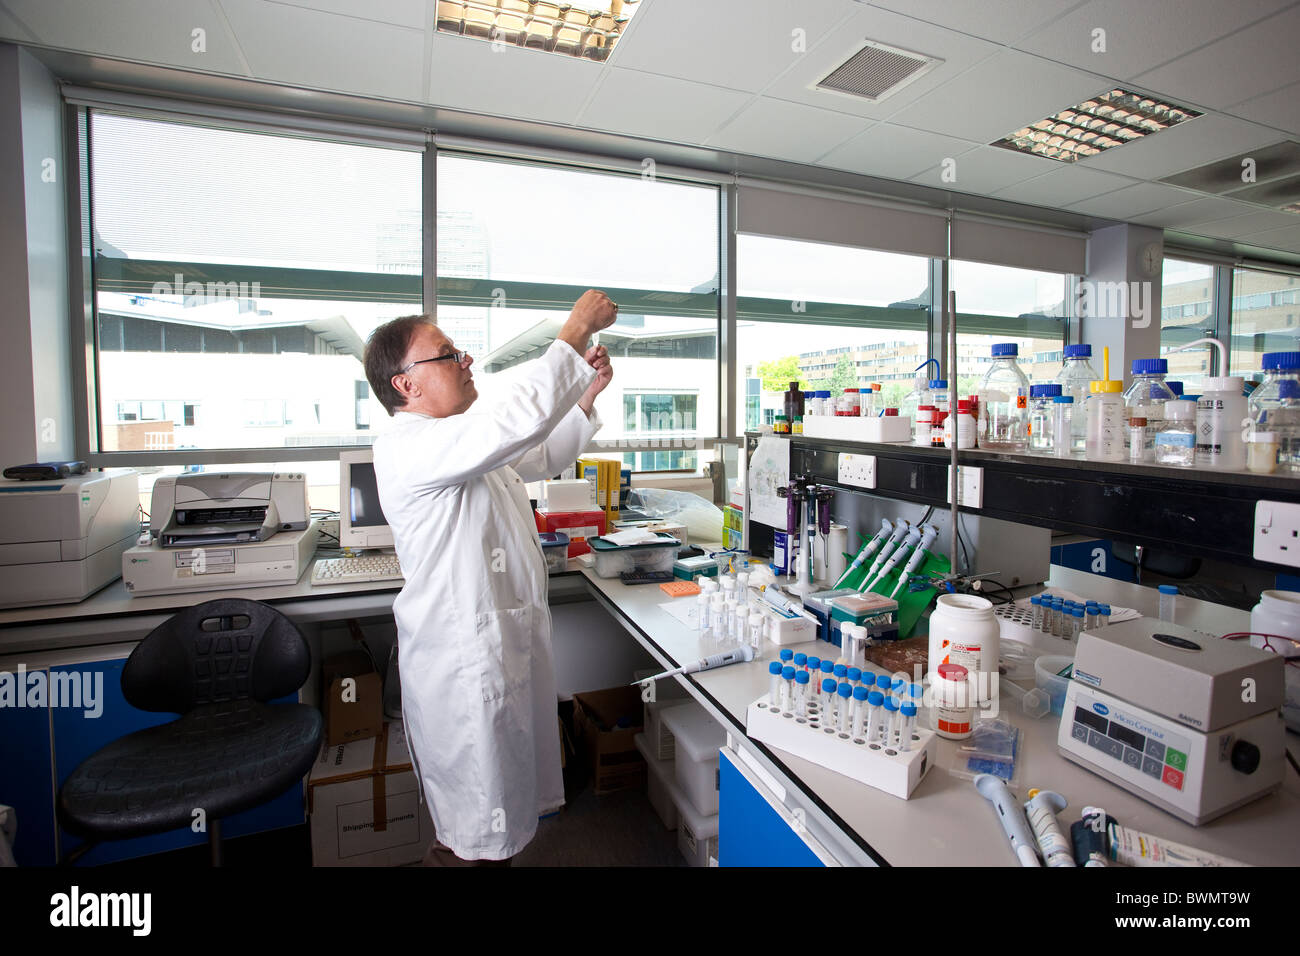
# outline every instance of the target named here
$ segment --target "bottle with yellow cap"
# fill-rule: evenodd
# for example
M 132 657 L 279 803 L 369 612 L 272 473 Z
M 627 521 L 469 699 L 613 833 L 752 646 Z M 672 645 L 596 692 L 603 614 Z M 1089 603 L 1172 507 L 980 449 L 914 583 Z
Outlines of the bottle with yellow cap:
M 1125 457 L 1124 398 L 1122 381 L 1109 379 L 1109 348 L 1104 350 L 1104 379 L 1090 382 L 1090 393 L 1084 407 L 1087 421 L 1085 454 L 1087 459 L 1096 461 L 1115 462 L 1123 461 Z

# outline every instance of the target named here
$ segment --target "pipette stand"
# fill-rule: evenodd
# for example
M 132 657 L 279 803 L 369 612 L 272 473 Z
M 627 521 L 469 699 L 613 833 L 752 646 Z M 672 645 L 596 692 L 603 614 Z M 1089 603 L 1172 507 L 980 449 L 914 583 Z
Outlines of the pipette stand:
M 789 712 L 779 712 L 770 706 L 768 694 L 748 706 L 745 732 L 752 738 L 795 755 L 898 798 L 907 799 L 934 764 L 936 744 L 934 732 L 917 727 L 913 731 L 912 747 L 907 752 L 872 744 L 821 727 L 815 716 L 800 718 Z

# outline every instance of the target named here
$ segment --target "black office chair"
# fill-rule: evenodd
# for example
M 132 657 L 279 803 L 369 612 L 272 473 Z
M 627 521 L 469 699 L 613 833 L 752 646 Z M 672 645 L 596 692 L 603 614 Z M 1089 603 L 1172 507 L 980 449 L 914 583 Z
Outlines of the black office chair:
M 154 629 L 130 654 L 120 681 L 127 702 L 143 711 L 180 713 L 178 720 L 121 737 L 84 760 L 62 784 L 57 805 L 63 828 L 87 840 L 64 859 L 69 864 L 101 842 L 144 836 L 191 825 L 196 807 L 204 811 L 213 866 L 222 865 L 221 820 L 271 800 L 302 780 L 319 752 L 323 722 L 320 711 L 307 705 L 266 703 L 297 691 L 310 675 L 310 651 L 298 628 L 280 612 L 255 600 L 227 599 L 207 602 L 182 611 Z

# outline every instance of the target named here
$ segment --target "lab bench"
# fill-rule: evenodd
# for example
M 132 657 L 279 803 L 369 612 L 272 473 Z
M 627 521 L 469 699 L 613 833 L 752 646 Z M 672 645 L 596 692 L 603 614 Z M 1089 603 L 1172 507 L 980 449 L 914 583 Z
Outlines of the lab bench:
M 744 736 L 748 704 L 767 692 L 766 660 L 676 678 L 728 733 L 718 773 L 721 782 L 720 857 L 721 864 L 1015 865 L 992 809 L 967 781 L 947 774 L 957 746 L 940 738 L 934 765 L 908 800 L 898 799 Z M 133 645 L 177 609 L 218 597 L 245 597 L 270 603 L 300 625 L 389 615 L 398 586 L 393 582 L 312 587 L 308 573 L 294 586 L 131 598 L 119 581 L 77 605 L 0 610 L 0 669 L 90 667 L 104 672 L 106 699 Z M 1066 817 L 1084 805 L 1103 806 L 1126 825 L 1249 863 L 1300 866 L 1300 778 L 1288 769 L 1281 793 L 1268 796 L 1196 829 L 1057 755 L 1055 719 L 1030 720 L 1013 711 L 1005 715 L 1022 730 L 1022 785 L 1057 789 L 1071 802 Z M 41 709 L 0 710 L 0 779 L 29 781 L 41 790 L 18 802 L 20 827 L 45 831 L 41 849 L 47 863 L 55 854 L 51 781 L 64 775 L 74 754 L 136 728 L 116 719 L 93 727 L 70 728 Z M 566 573 L 550 577 L 551 603 L 593 599 L 665 669 L 704 657 L 697 635 L 660 607 L 671 599 L 653 585 L 629 587 L 617 579 L 599 579 L 574 559 Z M 1048 584 L 1155 615 L 1157 599 L 1153 590 L 1055 566 Z M 1184 598 L 1179 623 L 1217 635 L 1246 627 L 1247 613 Z M 283 802 L 244 822 L 244 832 L 301 822 L 301 796 L 292 791 Z

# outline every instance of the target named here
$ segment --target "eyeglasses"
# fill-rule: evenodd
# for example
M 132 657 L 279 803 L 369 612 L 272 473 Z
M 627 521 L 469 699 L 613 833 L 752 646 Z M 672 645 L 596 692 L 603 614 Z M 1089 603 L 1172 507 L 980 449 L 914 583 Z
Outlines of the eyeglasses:
M 458 364 L 462 364 L 469 355 L 469 353 L 464 351 L 458 351 L 431 358 L 416 361 L 399 370 L 399 374 L 403 374 L 416 365 L 425 363 L 436 362 L 446 360 L 452 360 Z

